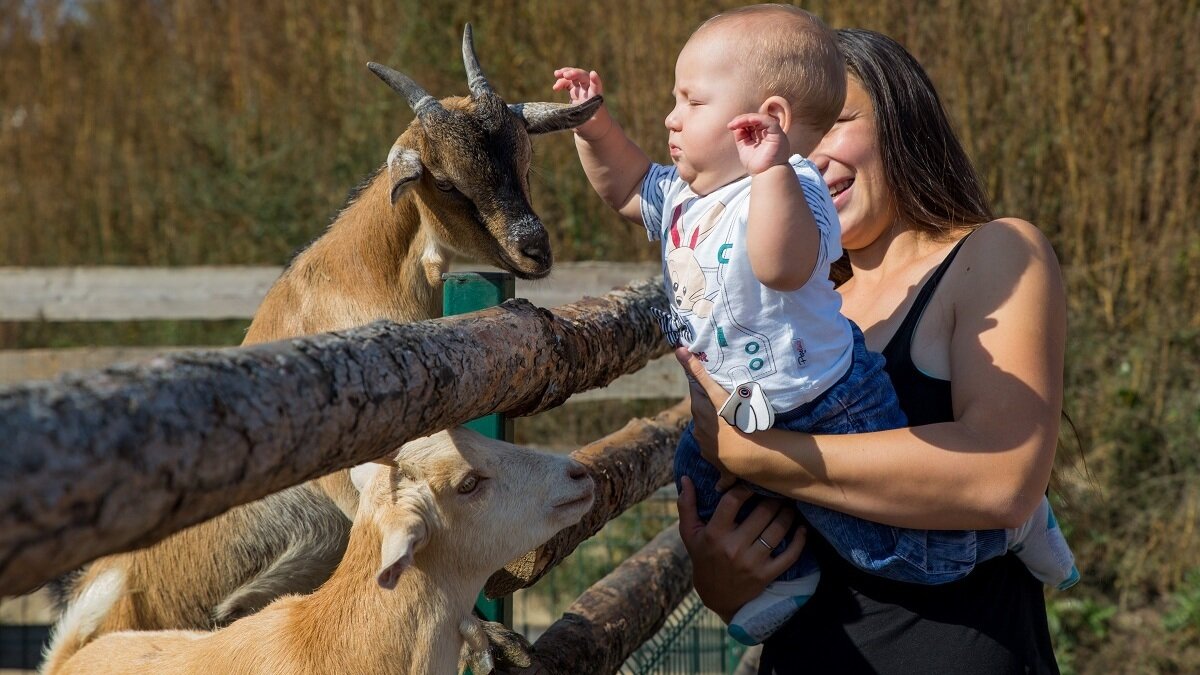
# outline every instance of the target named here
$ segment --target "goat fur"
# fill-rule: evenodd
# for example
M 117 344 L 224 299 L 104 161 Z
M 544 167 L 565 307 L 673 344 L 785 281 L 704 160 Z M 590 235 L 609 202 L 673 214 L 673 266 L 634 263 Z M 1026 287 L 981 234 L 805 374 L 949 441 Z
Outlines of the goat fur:
M 261 611 L 216 631 L 125 631 L 104 635 L 47 667 L 46 675 L 186 673 L 209 672 L 285 675 L 320 673 L 458 673 L 466 653 L 479 673 L 490 669 L 486 654 L 487 639 L 471 612 L 477 595 L 494 570 L 576 522 L 592 507 L 594 484 L 585 467 L 566 457 L 528 450 L 463 429 L 454 429 L 406 444 L 391 463 L 357 466 L 354 471 L 363 491 L 345 555 L 330 579 L 311 595 L 281 597 Z M 71 608 L 78 625 L 104 613 L 120 591 L 119 577 L 110 572 Z M 467 492 L 471 480 L 478 486 Z
M 403 322 L 439 317 L 441 273 L 455 253 L 491 262 L 527 279 L 546 275 L 551 267 L 548 239 L 529 202 L 530 135 L 569 129 L 590 118 L 602 101 L 598 97 L 582 104 L 530 103 L 507 106 L 493 93 L 472 87 L 472 96 L 422 101 L 423 110 L 394 144 L 387 161 L 350 200 L 324 234 L 296 257 L 269 291 L 254 317 L 243 345 L 348 328 L 381 319 Z M 61 662 L 60 648 L 75 648 L 104 633 L 122 630 L 211 629 L 250 615 L 284 593 L 309 593 L 328 578 L 343 553 L 359 497 L 345 469 L 233 509 L 143 549 L 100 558 L 66 581 L 64 617 L 99 583 L 122 589 L 104 611 L 91 610 L 89 622 L 59 623 L 46 654 L 46 663 Z M 464 34 L 464 58 L 469 71 L 474 57 L 469 25 Z

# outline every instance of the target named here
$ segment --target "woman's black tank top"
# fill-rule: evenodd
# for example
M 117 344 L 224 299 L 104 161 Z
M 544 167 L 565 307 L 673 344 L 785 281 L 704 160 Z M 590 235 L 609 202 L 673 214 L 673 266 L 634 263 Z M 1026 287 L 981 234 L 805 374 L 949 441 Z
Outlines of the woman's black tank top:
M 1058 673 L 1048 630 L 1042 586 L 1013 554 L 982 563 L 965 579 L 944 585 L 920 585 L 894 581 L 864 573 L 841 558 L 820 535 L 810 529 L 807 544 L 819 560 L 823 574 L 815 594 L 796 616 L 765 643 L 759 673 L 969 673 L 976 674 Z M 917 369 L 910 358 L 912 336 L 924 310 L 966 236 L 951 251 L 920 290 L 913 305 L 883 353 L 900 402 L 912 426 L 953 420 L 949 382 L 930 377 Z
M 886 361 L 884 369 L 888 374 L 896 391 L 899 402 L 908 419 L 908 426 L 918 426 L 953 419 L 953 414 L 950 382 L 928 376 L 917 368 L 911 357 L 912 338 L 932 295 L 967 237 L 962 237 L 919 290 L 916 299 L 895 334 L 881 352 Z

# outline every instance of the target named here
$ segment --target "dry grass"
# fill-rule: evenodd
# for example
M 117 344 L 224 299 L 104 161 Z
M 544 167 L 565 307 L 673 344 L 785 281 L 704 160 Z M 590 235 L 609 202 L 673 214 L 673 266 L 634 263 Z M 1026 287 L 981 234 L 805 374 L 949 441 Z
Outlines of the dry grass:
M 467 4 L 402 0 L 214 2 L 143 2 L 135 0 L 0 0 L 0 173 L 0 265 L 276 263 L 320 233 L 350 186 L 378 165 L 411 115 L 401 101 L 363 68 L 371 59 L 405 70 L 438 95 L 465 91 L 457 47 L 463 21 L 474 22 L 478 51 L 495 87 L 511 101 L 550 98 L 551 70 L 572 63 L 602 70 L 612 107 L 635 138 L 660 158 L 675 54 L 693 26 L 719 9 L 738 3 L 685 0 L 592 2 L 485 0 Z M 1072 593 L 1094 609 L 1054 604 L 1061 622 L 1060 652 L 1075 670 L 1107 670 L 1098 660 L 1123 648 L 1126 660 L 1166 671 L 1200 668 L 1195 651 L 1169 657 L 1167 646 L 1200 637 L 1196 624 L 1168 631 L 1153 619 L 1169 614 L 1196 584 L 1186 575 L 1200 565 L 1200 454 L 1194 442 L 1200 429 L 1200 91 L 1200 5 L 1189 0 L 1159 3 L 1112 0 L 969 2 L 943 0 L 923 4 L 819 2 L 805 4 L 835 26 L 863 26 L 896 36 L 926 65 L 1002 212 L 1038 222 L 1054 243 L 1067 271 L 1071 323 L 1067 407 L 1079 430 L 1090 475 L 1070 442 L 1060 457 L 1061 512 L 1083 563 L 1085 583 Z M 586 185 L 567 136 L 538 140 L 534 204 L 551 225 L 558 259 L 647 259 L 656 254 L 640 234 L 608 214 Z M 0 344 L 27 343 L 28 329 L 11 326 L 0 332 Z M 1104 614 L 1117 606 L 1121 616 L 1151 616 L 1134 631 Z

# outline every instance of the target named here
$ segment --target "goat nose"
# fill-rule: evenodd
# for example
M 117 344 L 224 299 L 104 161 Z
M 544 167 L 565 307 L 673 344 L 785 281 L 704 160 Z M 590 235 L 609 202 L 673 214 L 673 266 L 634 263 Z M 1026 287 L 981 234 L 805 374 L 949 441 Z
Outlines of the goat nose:
M 573 462 L 568 466 L 567 473 L 569 478 L 573 480 L 583 480 L 589 476 L 589 472 L 585 466 L 577 462 Z
M 546 256 L 546 249 L 540 241 L 539 243 L 529 244 L 522 248 L 521 250 L 524 255 L 535 260 L 543 260 Z
M 543 263 L 548 262 L 550 255 L 550 244 L 548 235 L 543 228 L 543 231 L 529 237 L 521 246 L 521 253 L 531 259 Z

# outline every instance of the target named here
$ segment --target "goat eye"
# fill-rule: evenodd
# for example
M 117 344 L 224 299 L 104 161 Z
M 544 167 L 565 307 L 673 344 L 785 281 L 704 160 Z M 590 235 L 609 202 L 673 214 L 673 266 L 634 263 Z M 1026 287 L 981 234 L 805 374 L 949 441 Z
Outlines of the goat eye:
M 435 185 L 438 189 L 445 192 L 449 192 L 455 189 L 454 184 L 448 180 L 434 178 Z
M 476 475 L 469 475 L 462 481 L 458 487 L 458 492 L 461 494 L 469 494 L 477 490 L 481 480 Z

